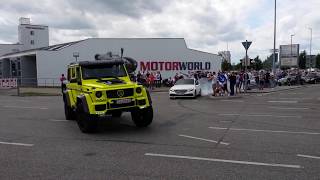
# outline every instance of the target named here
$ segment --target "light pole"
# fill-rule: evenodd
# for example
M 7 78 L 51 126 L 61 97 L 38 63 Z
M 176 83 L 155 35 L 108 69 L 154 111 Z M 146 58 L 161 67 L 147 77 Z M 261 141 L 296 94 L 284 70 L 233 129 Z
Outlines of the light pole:
M 311 57 L 312 59 L 311 55 L 312 51 L 311 53 L 312 47 L 312 28 L 308 28 L 310 31 L 310 36 L 311 34 L 310 39 L 310 48 L 309 61 L 309 67 L 311 71 Z
M 274 2 L 274 42 L 273 53 L 273 57 L 272 70 L 275 75 L 275 59 L 276 61 L 275 57 L 276 51 L 275 53 L 276 49 L 276 0 Z
M 291 47 L 290 45 L 291 49 L 291 62 L 292 60 L 292 39 L 294 35 L 295 37 L 295 34 L 291 34 L 290 37 L 291 35 Z
M 79 52 L 73 52 L 73 57 L 75 57 L 77 63 L 77 60 L 79 56 Z

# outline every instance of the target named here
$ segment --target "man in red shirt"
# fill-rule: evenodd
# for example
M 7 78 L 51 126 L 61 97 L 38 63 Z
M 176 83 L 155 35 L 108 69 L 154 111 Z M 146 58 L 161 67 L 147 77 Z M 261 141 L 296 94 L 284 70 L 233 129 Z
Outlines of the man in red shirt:
M 60 78 L 61 85 L 62 93 L 63 91 L 66 87 L 66 84 L 64 82 L 66 79 L 63 73 Z

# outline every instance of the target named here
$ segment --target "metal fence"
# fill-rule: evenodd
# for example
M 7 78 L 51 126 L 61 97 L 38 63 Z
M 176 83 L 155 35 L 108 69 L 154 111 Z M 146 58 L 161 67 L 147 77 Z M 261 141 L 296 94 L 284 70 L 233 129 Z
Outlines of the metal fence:
M 1 78 L 0 81 L 0 88 L 16 88 L 17 86 L 22 87 L 60 87 L 61 85 L 61 83 L 59 79 L 55 78 Z

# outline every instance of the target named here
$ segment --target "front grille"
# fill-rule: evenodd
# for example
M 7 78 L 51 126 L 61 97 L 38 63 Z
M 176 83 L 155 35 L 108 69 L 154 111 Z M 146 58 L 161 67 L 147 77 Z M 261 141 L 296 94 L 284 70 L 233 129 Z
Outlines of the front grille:
M 134 89 L 132 88 L 128 88 L 130 89 L 124 89 L 112 90 L 106 91 L 107 97 L 110 98 L 120 98 L 124 97 L 133 96 L 134 92 Z M 123 96 L 120 97 L 119 94 L 122 94 L 117 92 L 122 90 L 123 92 Z
M 133 100 L 132 102 L 124 104 L 118 104 L 112 103 L 114 104 L 109 104 L 109 105 L 111 109 L 116 108 L 128 107 L 136 105 L 135 104 Z
M 188 91 L 186 90 L 175 90 L 175 93 L 180 94 L 184 94 Z

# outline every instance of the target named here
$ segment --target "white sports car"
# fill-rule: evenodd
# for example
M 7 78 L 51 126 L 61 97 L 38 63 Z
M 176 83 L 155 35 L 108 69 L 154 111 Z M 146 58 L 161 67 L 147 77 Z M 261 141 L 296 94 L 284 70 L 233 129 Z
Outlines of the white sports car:
M 194 98 L 199 95 L 201 95 L 201 90 L 200 85 L 198 81 L 194 79 L 181 79 L 177 81 L 174 86 L 170 88 L 169 92 L 169 96 L 171 99 L 177 97 L 194 97 Z

